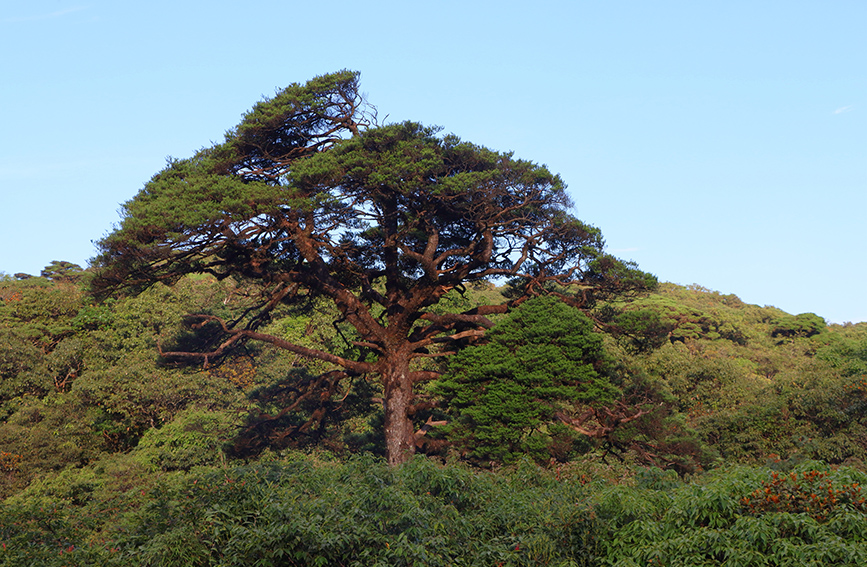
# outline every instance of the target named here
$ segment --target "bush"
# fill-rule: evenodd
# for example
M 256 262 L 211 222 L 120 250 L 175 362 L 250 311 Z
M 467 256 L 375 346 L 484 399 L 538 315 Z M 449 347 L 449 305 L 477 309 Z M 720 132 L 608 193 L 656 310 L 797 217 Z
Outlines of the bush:
M 773 329 L 770 336 L 777 338 L 778 337 L 790 338 L 797 337 L 810 337 L 819 334 L 827 329 L 824 319 L 813 313 L 805 313 L 793 316 L 789 315 L 772 320 Z
M 433 386 L 434 391 L 445 399 L 454 419 L 443 429 L 452 441 L 480 463 L 512 463 L 527 454 L 543 462 L 549 459 L 553 440 L 550 429 L 556 411 L 571 411 L 610 404 L 621 395 L 609 379 L 610 361 L 604 349 L 602 336 L 594 331 L 592 321 L 580 311 L 552 297 L 539 297 L 526 302 L 488 332 L 486 344 L 466 348 L 451 359 L 447 374 Z
M 223 447 L 236 430 L 239 420 L 228 412 L 205 411 L 200 409 L 193 409 L 179 413 L 173 420 L 159 428 L 152 428 L 145 432 L 135 449 L 136 458 L 148 465 L 164 471 L 187 470 L 197 466 L 217 464 L 224 460 Z
M 666 484 L 656 490 L 619 486 L 606 489 L 595 497 L 595 510 L 610 528 L 602 537 L 606 552 L 606 564 L 619 566 L 658 565 L 831 565 L 860 566 L 867 562 L 867 514 L 863 508 L 858 485 L 867 480 L 867 474 L 850 469 L 828 470 L 819 463 L 807 462 L 787 476 L 765 469 L 739 467 L 717 471 L 688 484 L 673 488 Z M 810 495 L 817 489 L 825 490 L 823 504 L 814 506 Z M 838 504 L 828 504 L 836 498 Z
M 115 456 L 93 468 L 71 469 L 39 482 L 0 506 L 0 563 L 4 567 L 79 565 L 120 566 L 245 566 L 249 565 L 442 566 L 491 566 L 798 565 L 861 566 L 867 564 L 867 516 L 859 488 L 867 479 L 865 472 L 805 461 L 784 474 L 769 468 L 732 467 L 684 480 L 667 471 L 651 468 L 638 471 L 634 485 L 596 480 L 568 466 L 557 472 L 542 470 L 527 460 L 493 472 L 456 465 L 443 466 L 419 456 L 399 468 L 389 468 L 382 460 L 365 454 L 340 462 L 325 457 L 289 452 L 282 460 L 228 468 L 199 468 L 189 472 L 145 472 L 132 458 Z M 779 507 L 769 495 L 797 505 Z M 822 493 L 822 505 L 814 505 L 812 495 Z
M 356 566 L 595 565 L 598 527 L 590 510 L 577 504 L 582 498 L 584 483 L 563 481 L 527 462 L 498 473 L 487 473 L 460 466 L 442 466 L 420 456 L 397 470 L 370 456 L 358 456 L 340 464 L 291 452 L 284 461 L 190 474 L 176 473 L 145 484 L 148 492 L 128 511 L 91 530 L 73 528 L 83 509 L 97 510 L 104 487 L 92 485 L 92 478 L 75 473 L 54 489 L 35 492 L 0 510 L 0 539 L 7 547 L 0 551 L 0 566 L 33 565 L 24 558 L 36 558 L 39 565 L 86 564 L 87 557 L 99 557 L 98 565 L 208 565 L 231 566 L 264 565 L 339 565 Z M 69 494 L 82 494 L 77 511 Z M 124 502 L 137 502 L 133 494 Z M 55 505 L 50 511 L 47 507 L 53 498 Z

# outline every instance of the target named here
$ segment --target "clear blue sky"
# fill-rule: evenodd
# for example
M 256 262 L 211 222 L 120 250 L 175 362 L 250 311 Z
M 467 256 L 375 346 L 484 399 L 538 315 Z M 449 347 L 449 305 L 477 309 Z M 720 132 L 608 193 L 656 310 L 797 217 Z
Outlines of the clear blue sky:
M 0 19 L 0 272 L 36 274 L 53 259 L 85 264 L 96 253 L 93 244 L 118 222 L 118 208 L 164 165 L 166 156 L 185 157 L 221 138 L 255 102 L 287 84 L 345 68 L 361 71 L 363 92 L 389 121 L 410 119 L 441 126 L 467 140 L 547 165 L 567 181 L 578 218 L 602 228 L 610 251 L 673 283 L 699 285 L 793 313 L 814 312 L 832 322 L 867 321 L 867 1 L 797 2 L 493 1 L 384 2 L 186 1 L 31 0 L 4 3 Z

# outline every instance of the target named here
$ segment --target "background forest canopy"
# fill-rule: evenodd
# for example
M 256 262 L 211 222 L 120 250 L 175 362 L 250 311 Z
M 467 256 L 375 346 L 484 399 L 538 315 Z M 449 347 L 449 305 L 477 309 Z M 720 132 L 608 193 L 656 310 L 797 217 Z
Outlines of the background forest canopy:
M 809 524 L 812 539 L 838 537 L 840 555 L 864 553 L 864 500 L 857 489 L 867 448 L 867 324 L 827 325 L 820 316 L 746 304 L 734 295 L 665 283 L 605 252 L 601 231 L 573 217 L 562 180 L 545 167 L 466 142 L 417 123 L 379 124 L 375 110 L 359 94 L 358 73 L 343 71 L 290 86 L 256 105 L 222 141 L 186 159 L 171 159 L 124 208 L 121 225 L 99 243 L 100 254 L 87 269 L 57 260 L 36 276 L 0 277 L 0 427 L 1 565 L 23 565 L 40 553 L 51 566 L 59 549 L 97 557 L 96 564 L 220 564 L 216 556 L 266 553 L 234 547 L 264 535 L 233 540 L 231 526 L 245 524 L 269 489 L 288 499 L 293 474 L 311 483 L 359 482 L 368 488 L 347 491 L 386 500 L 318 503 L 387 515 L 381 531 L 362 532 L 366 519 L 333 530 L 365 541 L 381 561 L 395 565 L 392 546 L 426 564 L 448 564 L 469 551 L 464 540 L 441 541 L 439 559 L 428 557 L 427 528 L 411 520 L 430 514 L 457 522 L 448 533 L 461 534 L 460 515 L 477 516 L 488 559 L 530 565 L 565 560 L 592 565 L 624 549 L 619 540 L 664 545 L 665 538 L 638 533 L 631 519 L 655 518 L 657 533 L 682 534 L 685 528 L 664 511 L 687 505 L 692 484 L 706 483 L 724 497 L 708 502 L 703 526 L 771 530 L 737 522 L 741 516 L 764 522 L 791 512 Z M 334 539 L 290 550 L 299 566 L 338 558 L 358 546 Z M 804 554 L 813 553 L 803 533 L 774 524 L 778 539 L 797 538 Z M 495 501 L 508 502 L 531 519 L 523 531 Z M 560 511 L 553 525 L 533 515 L 531 501 Z M 290 525 L 277 509 L 261 525 Z M 635 544 L 633 558 L 645 565 L 648 546 Z M 835 499 L 810 500 L 809 491 L 820 487 Z M 755 554 L 783 553 L 752 540 Z M 397 533 L 427 534 L 397 543 Z M 586 507 L 555 508 L 557 499 Z M 207 531 L 211 547 L 196 545 Z

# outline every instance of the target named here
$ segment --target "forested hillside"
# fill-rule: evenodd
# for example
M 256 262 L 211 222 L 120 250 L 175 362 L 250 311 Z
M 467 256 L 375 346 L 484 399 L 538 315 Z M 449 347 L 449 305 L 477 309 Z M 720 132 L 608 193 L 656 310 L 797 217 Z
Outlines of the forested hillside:
M 867 325 L 829 326 L 813 314 L 792 315 L 695 286 L 660 285 L 657 291 L 632 302 L 603 304 L 588 317 L 559 302 L 530 302 L 510 314 L 500 315 L 487 341 L 446 360 L 435 359 L 445 377 L 424 390 L 431 409 L 415 417 L 420 456 L 397 472 L 383 467 L 381 386 L 364 378 L 329 383 L 329 365 L 268 345 L 252 343 L 216 364 L 170 361 L 159 354 L 201 339 L 183 321 L 191 311 L 228 315 L 247 290 L 232 281 L 190 275 L 172 286 L 158 284 L 140 295 L 97 301 L 86 293 L 89 273 L 55 262 L 41 276 L 0 281 L 0 438 L 4 510 L 0 532 L 2 564 L 93 565 L 319 564 L 357 556 L 358 564 L 569 564 L 615 563 L 627 556 L 616 542 L 630 541 L 638 565 L 652 553 L 712 563 L 725 555 L 735 539 L 754 541 L 742 558 L 782 555 L 780 537 L 793 557 L 822 553 L 835 555 L 826 564 L 858 564 L 864 559 L 864 503 L 859 484 L 864 481 Z M 350 327 L 331 324 L 333 314 L 326 303 L 276 313 L 268 330 L 307 345 L 342 353 L 354 349 Z M 455 311 L 499 301 L 509 289 L 480 284 L 450 295 L 441 308 Z M 669 532 L 699 551 L 672 551 Z M 720 549 L 698 545 L 713 527 Z
M 867 565 L 867 506 L 860 487 L 867 479 L 867 324 L 828 327 L 822 317 L 745 304 L 735 295 L 669 284 L 606 252 L 601 230 L 573 217 L 563 181 L 544 166 L 476 145 L 418 123 L 381 124 L 360 91 L 358 72 L 342 71 L 290 86 L 258 104 L 220 141 L 186 159 L 172 159 L 122 208 L 120 225 L 103 239 L 88 269 L 56 260 L 37 277 L 19 273 L 0 280 L 0 566 L 65 565 L 229 566 L 326 565 Z

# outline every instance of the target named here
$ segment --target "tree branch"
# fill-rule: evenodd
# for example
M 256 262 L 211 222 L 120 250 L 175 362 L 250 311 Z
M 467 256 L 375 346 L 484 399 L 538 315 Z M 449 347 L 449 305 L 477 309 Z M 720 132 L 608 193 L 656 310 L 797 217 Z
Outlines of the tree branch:
M 200 314 L 188 316 L 201 320 L 195 325 L 202 326 L 210 321 L 220 325 L 224 333 L 228 334 L 229 338 L 213 351 L 206 353 L 182 352 L 165 352 L 159 349 L 162 356 L 176 358 L 196 358 L 203 359 L 206 369 L 210 359 L 218 357 L 224 354 L 235 344 L 244 339 L 252 339 L 272 344 L 278 347 L 303 356 L 320 360 L 338 365 L 353 372 L 362 373 L 375 372 L 374 365 L 351 360 L 323 351 L 297 345 L 279 337 L 246 329 L 234 329 L 229 327 L 224 320 L 215 316 Z

